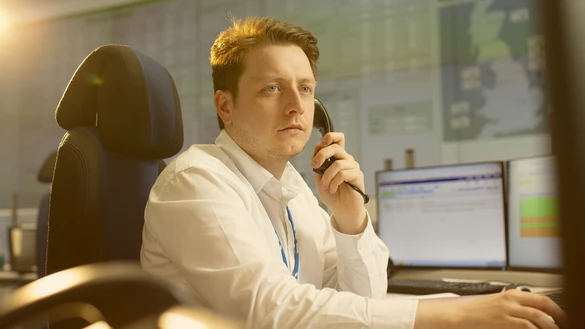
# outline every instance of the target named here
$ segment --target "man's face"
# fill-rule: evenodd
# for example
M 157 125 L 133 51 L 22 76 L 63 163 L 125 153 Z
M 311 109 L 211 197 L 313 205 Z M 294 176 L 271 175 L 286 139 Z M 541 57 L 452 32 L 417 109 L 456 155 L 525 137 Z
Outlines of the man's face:
M 248 51 L 244 59 L 244 69 L 238 83 L 238 95 L 231 112 L 231 125 L 228 132 L 245 151 L 256 159 L 288 159 L 300 153 L 310 138 L 312 129 L 314 110 L 314 91 L 316 82 L 308 59 L 300 47 L 293 45 L 264 45 L 255 47 Z

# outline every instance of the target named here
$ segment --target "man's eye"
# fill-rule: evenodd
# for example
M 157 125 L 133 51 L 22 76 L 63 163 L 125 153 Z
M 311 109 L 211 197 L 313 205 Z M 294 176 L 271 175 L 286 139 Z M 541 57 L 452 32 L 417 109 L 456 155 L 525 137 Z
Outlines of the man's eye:
M 309 93 L 313 90 L 310 87 L 306 86 L 305 86 L 301 88 L 301 91 L 304 93 Z
M 267 91 L 270 92 L 275 92 L 279 90 L 277 86 L 273 85 L 270 86 L 264 89 Z

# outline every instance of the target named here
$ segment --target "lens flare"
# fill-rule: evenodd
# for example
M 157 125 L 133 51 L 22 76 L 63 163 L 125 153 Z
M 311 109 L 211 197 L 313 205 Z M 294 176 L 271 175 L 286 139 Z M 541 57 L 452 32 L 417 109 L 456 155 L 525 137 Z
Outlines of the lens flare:
M 103 84 L 103 80 L 99 77 L 95 75 L 92 75 L 90 78 L 90 82 L 94 85 L 99 86 Z

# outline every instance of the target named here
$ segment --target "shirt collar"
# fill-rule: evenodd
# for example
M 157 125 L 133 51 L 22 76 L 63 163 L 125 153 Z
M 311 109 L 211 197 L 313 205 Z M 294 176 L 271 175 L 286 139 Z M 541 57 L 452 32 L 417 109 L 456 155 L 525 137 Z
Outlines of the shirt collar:
M 275 177 L 245 152 L 229 135 L 225 130 L 222 130 L 217 138 L 215 142 L 228 156 L 234 163 L 238 169 L 249 182 L 257 194 L 265 187 L 268 182 L 271 182 L 271 185 L 278 183 L 289 189 L 296 195 L 300 189 L 300 184 L 305 182 L 293 166 L 288 162 L 282 177 L 282 182 L 278 181 Z

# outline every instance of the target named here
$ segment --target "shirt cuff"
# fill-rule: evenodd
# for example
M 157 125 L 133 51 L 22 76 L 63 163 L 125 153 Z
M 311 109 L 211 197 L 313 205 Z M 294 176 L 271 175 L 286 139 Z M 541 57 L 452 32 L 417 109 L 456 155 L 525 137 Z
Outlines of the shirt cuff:
M 384 299 L 380 300 L 370 299 L 370 303 L 369 308 L 371 320 L 371 329 L 378 328 L 413 329 L 415 324 L 415 320 L 419 301 L 417 300 L 397 299 L 399 300 Z
M 363 233 L 354 235 L 350 235 L 339 232 L 337 228 L 337 224 L 333 218 L 330 219 L 332 229 L 338 252 L 338 256 L 348 260 L 361 260 L 363 256 L 363 251 L 370 251 L 378 248 L 376 235 L 368 212 L 366 210 L 367 220 L 367 225 Z

